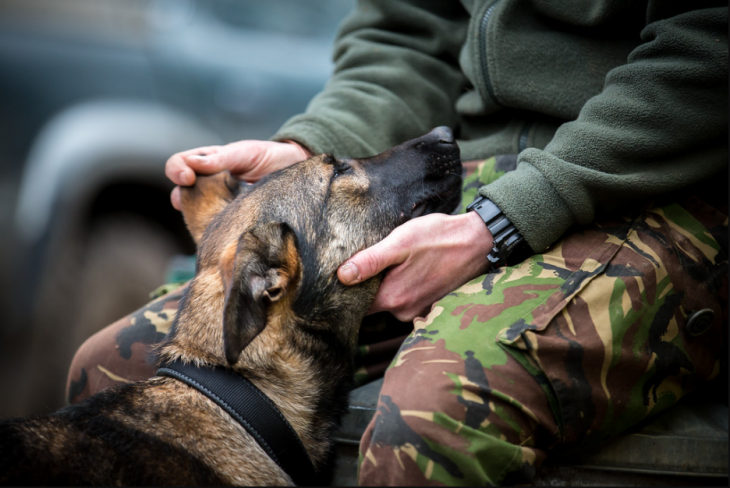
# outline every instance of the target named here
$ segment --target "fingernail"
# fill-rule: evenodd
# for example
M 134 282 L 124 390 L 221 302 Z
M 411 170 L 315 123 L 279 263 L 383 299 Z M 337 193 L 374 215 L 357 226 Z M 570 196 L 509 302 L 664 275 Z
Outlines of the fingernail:
M 209 158 L 205 155 L 190 155 L 185 158 L 189 161 L 194 161 L 198 163 L 199 164 L 205 164 L 209 162 Z
M 192 183 L 190 175 L 188 171 L 184 170 L 179 173 L 179 179 L 181 183 L 181 184 L 186 186 L 191 184 Z
M 354 263 L 347 263 L 340 268 L 340 274 L 346 284 L 357 283 L 359 276 L 359 271 L 357 267 Z

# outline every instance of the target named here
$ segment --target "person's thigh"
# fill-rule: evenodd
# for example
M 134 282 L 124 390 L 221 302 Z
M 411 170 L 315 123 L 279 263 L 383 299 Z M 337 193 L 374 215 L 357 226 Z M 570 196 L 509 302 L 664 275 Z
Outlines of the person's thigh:
M 180 301 L 188 287 L 187 284 L 153 301 L 131 314 L 106 327 L 89 338 L 80 346 L 71 363 L 67 381 L 67 402 L 73 405 L 107 387 L 129 382 L 146 379 L 154 375 L 156 368 L 150 355 L 150 348 L 164 339 L 177 313 Z
M 361 484 L 503 484 L 528 480 L 547 448 L 595 441 L 620 432 L 676 403 L 682 396 L 718 374 L 725 347 L 727 316 L 727 253 L 718 242 L 727 243 L 727 217 L 694 199 L 682 203 L 646 208 L 638 217 L 579 228 L 544 254 L 534 256 L 518 266 L 503 268 L 474 280 L 437 302 L 427 318 L 415 322 L 416 327 L 387 371 L 376 415 L 365 433 L 361 447 Z
M 148 379 L 154 375 L 157 368 L 152 357 L 152 348 L 165 338 L 176 316 L 181 299 L 188 288 L 187 284 L 153 301 L 131 314 L 106 327 L 86 340 L 77 351 L 72 361 L 67 379 L 67 403 L 76 403 L 108 387 L 128 382 Z M 355 384 L 360 385 L 381 377 L 402 342 L 412 329 L 412 324 L 400 322 L 390 314 L 380 313 L 365 318 L 361 328 L 355 360 Z

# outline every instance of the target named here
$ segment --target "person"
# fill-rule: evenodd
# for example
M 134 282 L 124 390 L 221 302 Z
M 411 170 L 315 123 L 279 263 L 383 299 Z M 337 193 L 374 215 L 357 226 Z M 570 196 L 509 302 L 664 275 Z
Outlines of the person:
M 192 185 L 197 175 L 227 170 L 249 183 L 319 152 L 354 157 L 372 155 L 443 124 L 454 129 L 468 170 L 464 194 L 478 199 L 478 211 L 422 216 L 402 225 L 379 243 L 352 256 L 338 269 L 338 277 L 347 286 L 386 272 L 370 312 L 388 312 L 402 322 L 414 321 L 411 334 L 382 341 L 400 346 L 387 368 L 376 415 L 361 439 L 360 484 L 505 484 L 529 482 L 549 449 L 596 443 L 660 412 L 726 369 L 727 311 L 727 69 L 727 5 L 717 2 L 595 0 L 590 2 L 507 0 L 362 0 L 341 26 L 334 48 L 335 70 L 328 84 L 303 113 L 290 119 L 269 141 L 246 140 L 177 153 L 168 160 L 165 174 L 178 185 Z M 69 397 L 73 402 L 113 382 L 152 375 L 140 352 L 164 336 L 184 287 L 92 337 L 78 352 L 69 375 Z M 109 374 L 84 377 L 101 360 Z M 509 243 L 495 228 L 494 222 L 510 225 Z M 144 321 L 157 325 L 131 340 Z M 180 207 L 178 187 L 171 196 L 174 207 Z M 110 347 L 127 358 L 111 358 Z

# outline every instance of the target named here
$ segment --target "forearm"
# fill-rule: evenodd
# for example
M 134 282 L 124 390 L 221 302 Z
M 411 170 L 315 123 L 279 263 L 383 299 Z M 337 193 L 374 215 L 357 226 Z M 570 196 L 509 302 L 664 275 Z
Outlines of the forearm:
M 406 140 L 416 137 L 439 125 L 455 126 L 457 117 L 454 105 L 466 82 L 458 64 L 458 55 L 464 40 L 467 16 L 459 2 L 373 0 L 359 1 L 357 12 L 345 21 L 335 45 L 335 72 L 323 92 L 313 99 L 306 112 L 288 121 L 272 139 L 276 140 L 291 139 L 301 143 L 316 153 L 328 152 L 355 157 L 375 154 Z

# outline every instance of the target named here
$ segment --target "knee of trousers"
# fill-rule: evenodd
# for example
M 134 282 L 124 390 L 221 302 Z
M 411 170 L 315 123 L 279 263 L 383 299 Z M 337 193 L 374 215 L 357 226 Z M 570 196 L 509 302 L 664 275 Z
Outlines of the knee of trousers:
M 133 349 L 118 345 L 118 336 L 131 326 L 129 317 L 125 317 L 91 336 L 79 347 L 74 356 L 69 369 L 66 388 L 66 397 L 69 404 L 77 403 L 105 388 L 133 381 L 149 378 L 154 374 L 154 366 L 149 362 L 146 348 L 143 344 Z
M 154 375 L 156 368 L 150 353 L 151 347 L 165 338 L 176 315 L 178 305 L 186 286 L 153 301 L 131 314 L 106 327 L 86 340 L 76 352 L 71 364 L 67 380 L 67 403 L 77 403 L 105 388 L 128 382 L 146 379 Z
M 432 483 L 459 484 L 498 484 L 506 482 L 528 482 L 534 473 L 534 468 L 546 457 L 540 446 L 553 443 L 558 430 L 547 397 L 535 378 L 495 344 L 491 357 L 482 347 L 480 353 L 469 350 L 460 355 L 443 349 L 439 343 L 409 341 L 404 346 L 387 372 L 375 415 L 364 434 L 361 445 L 360 483 L 370 485 L 428 484 Z M 484 365 L 491 358 L 499 359 L 500 363 Z

